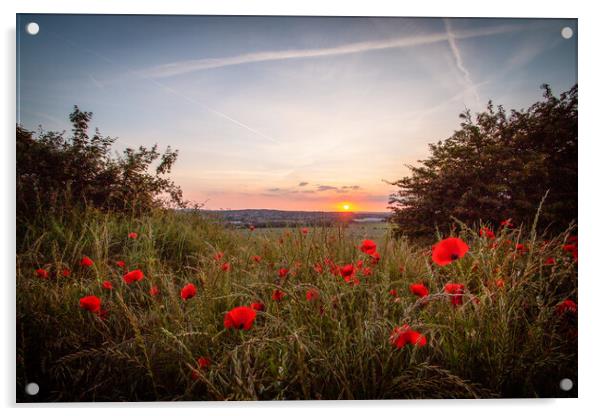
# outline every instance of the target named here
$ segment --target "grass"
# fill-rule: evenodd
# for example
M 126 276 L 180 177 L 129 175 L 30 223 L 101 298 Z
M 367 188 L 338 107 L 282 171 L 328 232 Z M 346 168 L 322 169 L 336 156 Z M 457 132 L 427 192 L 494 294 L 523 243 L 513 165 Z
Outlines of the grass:
M 441 268 L 430 261 L 430 245 L 392 239 L 388 232 L 379 229 L 377 242 L 381 260 L 357 287 L 346 284 L 340 276 L 315 272 L 312 266 L 328 257 L 339 265 L 371 259 L 356 248 L 372 228 L 311 228 L 306 236 L 297 229 L 264 231 L 232 230 L 190 213 L 158 212 L 139 219 L 85 210 L 59 219 L 48 218 L 23 226 L 24 233 L 18 236 L 17 271 L 17 401 L 234 400 L 459 398 L 522 397 L 576 397 L 577 388 L 565 393 L 557 385 L 563 377 L 577 381 L 576 315 L 556 313 L 556 306 L 567 297 L 577 302 L 577 266 L 562 248 L 572 230 L 556 236 L 538 236 L 520 229 L 498 231 L 495 241 L 478 236 L 478 230 L 460 225 L 455 232 L 471 246 L 467 256 Z M 257 299 L 266 304 L 250 331 L 225 330 L 223 315 L 234 306 L 248 305 Z M 427 345 L 421 348 L 410 345 L 398 350 L 388 342 L 392 328 L 407 324 L 427 337 Z M 102 318 L 78 307 L 80 297 L 97 294 L 108 313 Z M 442 287 L 451 281 L 466 285 L 463 306 L 453 306 Z M 125 260 L 128 269 L 143 270 L 145 279 L 128 286 L 122 281 L 123 270 L 116 266 L 116 260 Z M 422 281 L 430 290 L 429 298 L 419 299 L 408 291 L 409 284 Z M 180 297 L 180 288 L 191 282 L 199 289 L 196 297 L 184 302 Z M 31 381 L 41 385 L 38 397 L 25 396 L 23 387 Z M 321 293 L 318 301 L 308 302 L 304 293 L 313 287 Z M 272 301 L 271 294 L 277 287 L 288 295 L 280 302 Z M 84 254 L 95 260 L 91 269 L 78 266 Z M 212 362 L 208 369 L 199 369 L 196 359 L 207 356 Z M 50 271 L 50 279 L 39 279 L 34 271 L 40 267 Z M 280 266 L 292 270 L 284 282 L 276 274 Z M 514 250 L 519 241 L 529 248 L 523 255 Z M 105 279 L 113 283 L 113 291 L 100 286 Z M 225 260 L 232 265 L 227 273 L 219 267 Z M 161 293 L 153 297 L 148 292 L 155 284 Z M 73 272 L 67 278 L 60 274 L 65 266 Z M 213 259 L 217 251 L 225 253 L 221 262 Z M 140 235 L 135 240 L 126 238 L 132 230 Z M 544 264 L 550 256 L 557 261 L 553 266 Z M 250 259 L 255 255 L 263 257 L 259 264 Z M 503 288 L 495 283 L 503 278 Z

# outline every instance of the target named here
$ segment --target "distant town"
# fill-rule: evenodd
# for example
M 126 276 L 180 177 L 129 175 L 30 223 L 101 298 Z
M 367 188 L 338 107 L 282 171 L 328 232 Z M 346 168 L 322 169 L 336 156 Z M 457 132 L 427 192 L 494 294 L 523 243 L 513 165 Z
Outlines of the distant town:
M 391 214 L 386 212 L 329 212 L 307 211 L 288 211 L 265 209 L 244 209 L 242 210 L 199 210 L 204 215 L 213 216 L 236 228 L 243 228 L 251 226 L 258 228 L 286 227 L 303 226 L 327 226 L 340 224 L 359 223 L 371 223 L 386 222 Z

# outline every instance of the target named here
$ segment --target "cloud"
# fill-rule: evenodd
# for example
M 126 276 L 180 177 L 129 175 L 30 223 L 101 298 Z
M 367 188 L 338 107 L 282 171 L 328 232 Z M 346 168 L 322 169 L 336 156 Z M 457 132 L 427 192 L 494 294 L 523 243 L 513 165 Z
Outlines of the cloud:
M 450 42 L 450 36 L 448 32 L 419 35 L 390 39 L 350 43 L 332 47 L 322 48 L 285 50 L 255 52 L 228 57 L 212 58 L 206 58 L 177 61 L 148 68 L 137 72 L 143 76 L 153 78 L 164 78 L 209 69 L 250 63 L 272 61 L 342 55 L 394 48 L 404 48 L 430 44 L 446 41 Z M 501 25 L 499 26 L 460 31 L 453 33 L 452 39 L 462 39 L 494 35 L 511 32 L 521 29 L 516 25 Z
M 359 190 L 361 189 L 361 187 L 357 185 L 352 185 L 350 186 L 342 186 L 342 189 Z
M 283 190 L 280 188 L 270 188 L 266 190 L 269 192 L 280 192 Z
M 299 187 L 303 187 L 309 184 L 307 183 L 309 182 L 300 182 L 298 185 Z
M 447 40 L 455 60 L 456 65 L 458 69 L 462 74 L 465 82 L 470 91 L 472 92 L 475 98 L 477 103 L 480 103 L 480 98 L 475 85 L 474 84 L 469 73 L 464 64 L 460 50 L 456 42 L 457 35 L 452 30 L 450 21 L 447 19 L 443 19 L 445 26 L 446 30 Z
M 332 190 L 338 190 L 338 188 L 333 186 L 329 186 L 321 185 L 319 187 L 318 185 L 317 191 L 320 192 Z

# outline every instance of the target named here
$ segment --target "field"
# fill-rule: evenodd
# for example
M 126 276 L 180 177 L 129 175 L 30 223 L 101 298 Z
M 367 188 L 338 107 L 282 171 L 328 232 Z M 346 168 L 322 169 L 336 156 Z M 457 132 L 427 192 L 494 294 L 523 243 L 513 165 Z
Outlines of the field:
M 42 218 L 21 226 L 17 241 L 17 401 L 234 400 L 361 399 L 540 397 L 577 397 L 577 309 L 577 244 L 573 229 L 560 234 L 537 236 L 533 230 L 489 225 L 490 231 L 455 223 L 453 234 L 469 244 L 468 253 L 443 266 L 433 262 L 431 245 L 452 235 L 449 231 L 426 244 L 392 239 L 385 224 L 324 228 L 233 230 L 196 214 L 159 211 L 140 219 L 88 210 L 72 212 L 59 218 Z M 360 249 L 366 238 L 374 240 L 380 259 Z M 26 383 L 38 382 L 41 392 L 32 398 L 24 393 Z M 571 378 L 576 386 L 566 393 L 559 388 L 560 379 Z M 411 284 L 424 284 L 429 294 L 411 292 Z M 227 313 L 234 308 L 252 305 L 242 316 Z M 81 300 L 89 295 L 99 297 L 100 305 Z

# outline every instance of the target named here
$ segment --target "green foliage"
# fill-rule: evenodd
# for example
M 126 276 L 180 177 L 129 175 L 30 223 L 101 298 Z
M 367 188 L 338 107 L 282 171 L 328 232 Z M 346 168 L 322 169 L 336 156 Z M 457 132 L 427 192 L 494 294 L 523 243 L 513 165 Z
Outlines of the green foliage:
M 141 146 L 136 150 L 129 148 L 117 157 L 111 154 L 115 138 L 102 136 L 97 129 L 91 137 L 88 132 L 93 113 L 82 111 L 76 105 L 69 118 L 73 126 L 71 137 L 66 137 L 64 133 L 39 131 L 37 135 L 17 125 L 16 136 L 17 174 L 16 178 L 17 212 L 18 223 L 50 215 L 58 215 L 80 207 L 87 206 L 109 211 L 136 213 L 147 212 L 159 206 L 184 206 L 181 189 L 165 176 L 170 171 L 177 158 L 177 152 L 168 148 L 162 155 L 157 151 L 157 144 L 150 148 Z
M 430 263 L 430 243 L 420 246 L 384 234 L 377 242 L 381 260 L 368 278 L 360 275 L 361 285 L 350 286 L 339 276 L 314 271 L 313 265 L 328 258 L 340 265 L 370 258 L 357 249 L 363 237 L 355 229 L 312 228 L 306 236 L 296 229 L 266 232 L 227 229 L 192 212 L 156 211 L 136 219 L 90 209 L 29 226 L 17 254 L 17 390 L 20 401 L 43 400 L 54 401 L 324 399 L 369 399 L 576 396 L 576 390 L 564 394 L 557 385 L 564 376 L 576 380 L 577 361 L 576 326 L 573 315 L 557 316 L 555 306 L 567 297 L 576 301 L 576 262 L 561 249 L 570 232 L 551 236 L 523 235 L 521 228 L 505 230 L 494 240 L 479 237 L 476 231 L 460 225 L 458 234 L 471 246 L 467 256 L 443 268 Z M 266 305 L 250 331 L 224 330 L 223 318 L 228 309 L 260 300 Z M 394 349 L 388 341 L 392 328 L 406 323 L 426 336 L 429 344 L 422 348 Z M 80 296 L 98 295 L 108 312 L 105 319 L 79 308 Z M 463 306 L 453 307 L 442 288 L 450 280 L 467 286 Z M 114 264 L 123 259 L 129 269 L 143 269 L 146 278 L 129 286 L 122 281 L 123 270 Z M 422 281 L 431 291 L 430 297 L 420 300 L 409 292 L 408 285 Z M 199 288 L 197 296 L 184 302 L 178 291 L 190 281 Z M 33 381 L 42 387 L 38 398 L 22 394 L 25 384 Z M 207 370 L 198 369 L 196 358 L 208 355 L 213 363 Z M 304 292 L 315 287 L 321 295 L 317 302 L 307 302 Z M 275 287 L 288 294 L 280 304 L 270 298 Z M 94 259 L 94 266 L 88 269 L 78 266 L 83 254 Z M 47 280 L 36 277 L 35 269 L 43 267 L 51 273 Z M 284 282 L 276 275 L 279 267 L 292 269 Z M 514 249 L 517 242 L 525 243 L 529 251 L 522 255 Z M 101 287 L 103 279 L 113 283 L 111 292 Z M 154 298 L 149 293 L 152 284 L 162 292 Z M 219 267 L 226 260 L 233 266 L 227 273 Z M 73 270 L 70 277 L 60 275 L 65 266 Z M 556 265 L 544 265 L 548 257 L 556 258 Z M 225 254 L 219 262 L 213 258 L 217 251 Z M 139 234 L 136 240 L 127 238 L 132 230 Z M 253 254 L 263 257 L 258 264 L 252 260 Z M 504 288 L 494 284 L 503 278 Z M 396 288 L 397 299 L 388 293 Z
M 544 99 L 526 110 L 506 112 L 502 106 L 494 108 L 490 101 L 486 111 L 473 116 L 467 111 L 461 115 L 461 128 L 445 141 L 430 145 L 431 155 L 418 166 L 409 166 L 412 175 L 393 183 L 400 189 L 390 197 L 390 207 L 394 212 L 392 220 L 397 226 L 396 235 L 424 236 L 432 234 L 435 227 L 447 225 L 452 217 L 474 224 L 480 220 L 496 224 L 501 220 L 512 217 L 514 224 L 531 223 L 542 197 L 549 191 L 539 221 L 542 228 L 550 226 L 558 231 L 577 219 L 577 85 L 555 98 L 548 85 L 544 85 Z

